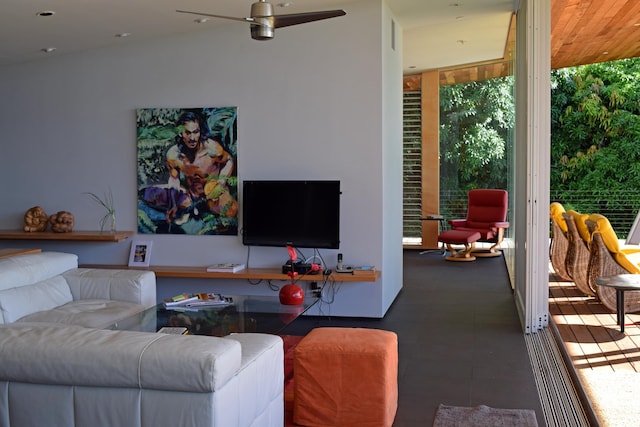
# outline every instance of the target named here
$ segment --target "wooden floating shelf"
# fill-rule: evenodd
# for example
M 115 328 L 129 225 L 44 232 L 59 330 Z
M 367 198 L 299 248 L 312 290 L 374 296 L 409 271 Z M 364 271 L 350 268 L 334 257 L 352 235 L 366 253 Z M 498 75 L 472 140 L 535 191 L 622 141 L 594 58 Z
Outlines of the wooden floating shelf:
M 205 267 L 158 266 L 142 267 L 130 267 L 123 265 L 113 265 L 87 264 L 79 267 L 90 268 L 101 268 L 142 270 L 153 271 L 157 277 L 212 279 L 234 279 L 257 280 L 279 280 L 286 281 L 291 279 L 286 275 L 281 273 L 280 269 L 274 268 L 248 268 L 234 273 L 230 272 L 207 272 Z M 355 274 L 343 273 L 332 273 L 327 279 L 341 282 L 375 282 L 380 276 L 380 271 L 367 271 Z M 302 275 L 295 279 L 301 281 L 323 281 L 326 276 L 319 274 L 314 275 Z
M 67 233 L 57 233 L 49 231 L 39 232 L 25 232 L 21 230 L 0 230 L 0 240 L 40 240 L 63 241 L 85 241 L 108 242 L 119 242 L 133 235 L 133 231 L 99 232 L 101 231 L 74 231 Z

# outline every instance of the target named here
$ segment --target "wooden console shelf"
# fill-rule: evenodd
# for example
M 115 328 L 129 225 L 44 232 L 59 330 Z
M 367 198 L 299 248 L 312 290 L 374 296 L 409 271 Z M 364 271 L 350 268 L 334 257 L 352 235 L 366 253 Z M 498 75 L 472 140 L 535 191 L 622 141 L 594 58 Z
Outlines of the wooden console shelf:
M 109 265 L 91 264 L 89 265 L 82 265 L 79 267 L 91 268 L 132 269 L 153 271 L 157 277 L 186 278 L 232 279 L 259 280 L 280 280 L 284 281 L 289 280 L 288 276 L 282 273 L 276 268 L 250 268 L 239 271 L 235 273 L 225 272 L 207 272 L 205 267 L 156 266 L 151 266 L 147 268 L 141 267 L 130 267 L 122 265 Z M 333 273 L 329 276 L 329 280 L 344 282 L 375 282 L 380 276 L 380 271 L 368 271 L 356 274 L 342 273 Z M 296 280 L 303 281 L 323 281 L 325 276 L 319 274 L 317 275 L 307 275 L 301 276 Z
M 55 233 L 50 231 L 38 232 L 25 232 L 21 230 L 0 230 L 0 240 L 44 240 L 67 241 L 86 241 L 109 242 L 119 242 L 135 234 L 131 231 L 102 232 L 98 231 L 74 231 L 67 233 Z

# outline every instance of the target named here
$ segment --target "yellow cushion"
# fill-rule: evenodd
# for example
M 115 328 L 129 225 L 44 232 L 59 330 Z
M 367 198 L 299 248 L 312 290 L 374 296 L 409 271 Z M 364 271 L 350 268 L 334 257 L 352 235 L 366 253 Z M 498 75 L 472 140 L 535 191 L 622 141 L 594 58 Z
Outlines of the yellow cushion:
M 581 237 L 585 242 L 589 243 L 591 239 L 590 233 L 587 226 L 585 221 L 590 218 L 588 214 L 581 214 L 573 210 L 569 210 L 566 212 L 572 216 L 576 225 L 577 230 Z
M 596 224 L 596 230 L 600 232 L 605 245 L 609 251 L 615 254 L 620 253 L 619 242 L 617 236 L 610 223 L 606 217 L 600 214 L 591 214 L 588 219 L 592 221 Z
M 616 261 L 619 265 L 630 273 L 635 274 L 640 273 L 640 268 L 635 264 L 628 259 L 624 252 L 618 252 L 614 257 Z
M 556 222 L 561 230 L 566 233 L 568 230 L 566 223 L 562 215 L 565 211 L 563 205 L 557 202 L 553 202 L 550 206 L 550 218 Z
M 627 257 L 624 251 L 620 249 L 619 241 L 615 232 L 607 218 L 600 214 L 592 214 L 588 218 L 596 224 L 596 230 L 600 232 L 604 243 L 607 248 L 611 253 L 616 262 L 623 268 L 629 272 L 635 274 L 640 273 L 640 268 Z

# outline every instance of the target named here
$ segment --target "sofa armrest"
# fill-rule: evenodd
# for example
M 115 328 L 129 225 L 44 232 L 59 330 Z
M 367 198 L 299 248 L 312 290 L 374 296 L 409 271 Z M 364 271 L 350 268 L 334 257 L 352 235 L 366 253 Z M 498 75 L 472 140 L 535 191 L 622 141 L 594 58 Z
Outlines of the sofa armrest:
M 136 303 L 148 308 L 156 305 L 156 281 L 155 274 L 150 271 L 127 270 L 99 269 L 80 268 L 67 271 L 63 275 L 67 282 L 74 300 L 89 299 L 108 299 Z

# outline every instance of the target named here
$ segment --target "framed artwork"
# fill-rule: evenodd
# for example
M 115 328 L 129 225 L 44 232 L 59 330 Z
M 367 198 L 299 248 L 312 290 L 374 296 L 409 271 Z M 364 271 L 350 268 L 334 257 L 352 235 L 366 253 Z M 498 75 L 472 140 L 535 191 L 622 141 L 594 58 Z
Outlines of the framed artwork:
M 128 265 L 132 267 L 148 267 L 150 264 L 151 251 L 152 245 L 152 241 L 133 240 L 131 246 L 130 252 L 129 261 Z
M 138 233 L 147 234 L 232 235 L 238 235 L 237 129 L 237 107 L 206 107 L 185 109 L 171 108 L 146 108 L 136 110 L 137 136 Z

